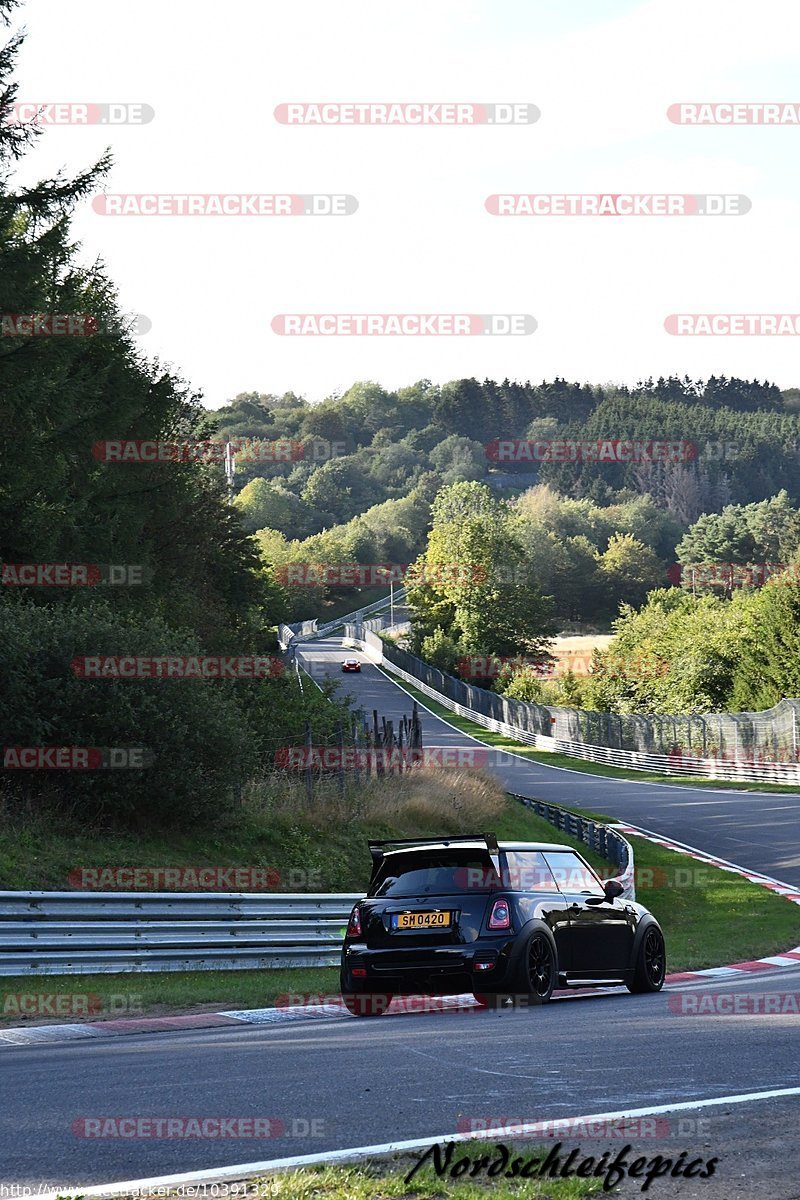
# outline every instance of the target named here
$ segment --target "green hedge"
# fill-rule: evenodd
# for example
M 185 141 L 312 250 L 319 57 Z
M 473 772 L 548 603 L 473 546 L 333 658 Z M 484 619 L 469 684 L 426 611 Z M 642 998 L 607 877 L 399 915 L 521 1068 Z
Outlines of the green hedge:
M 141 747 L 153 753 L 153 764 L 142 769 L 89 770 L 2 769 L 5 796 L 29 802 L 45 801 L 77 814 L 108 816 L 120 821 L 177 824 L 211 819 L 236 803 L 237 785 L 252 773 L 258 763 L 258 740 L 234 688 L 256 689 L 259 684 L 181 680 L 116 681 L 81 679 L 71 669 L 71 659 L 86 655 L 129 655 L 196 654 L 200 650 L 190 634 L 172 631 L 159 617 L 115 609 L 95 596 L 68 604 L 38 605 L 6 595 L 0 598 L 0 746 L 46 746 Z

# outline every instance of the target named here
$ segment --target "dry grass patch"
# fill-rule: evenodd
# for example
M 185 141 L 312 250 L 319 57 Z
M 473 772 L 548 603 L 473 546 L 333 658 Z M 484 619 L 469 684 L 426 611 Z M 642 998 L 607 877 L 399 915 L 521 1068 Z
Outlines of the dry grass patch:
M 288 780 L 283 773 L 266 776 L 251 785 L 243 803 L 250 814 L 269 815 L 278 819 L 297 818 L 317 828 L 341 827 L 343 823 L 366 824 L 380 828 L 389 826 L 400 834 L 431 830 L 443 833 L 476 832 L 497 821 L 507 811 L 508 803 L 503 787 L 489 774 L 471 769 L 448 769 L 433 767 L 416 767 L 402 774 L 368 779 L 364 777 L 358 786 L 349 778 L 341 794 L 336 778 L 315 776 L 312 798 L 307 798 L 304 779 Z

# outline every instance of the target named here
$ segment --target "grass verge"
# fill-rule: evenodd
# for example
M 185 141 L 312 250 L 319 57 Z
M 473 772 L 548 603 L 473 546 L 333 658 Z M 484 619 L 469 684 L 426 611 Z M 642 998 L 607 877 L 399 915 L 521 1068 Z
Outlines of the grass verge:
M 670 972 L 698 969 L 753 959 L 780 952 L 800 944 L 800 907 L 736 874 L 699 863 L 642 839 L 632 837 L 637 879 L 637 899 L 654 913 L 665 931 Z M 338 969 L 333 968 L 174 972 L 0 978 L 0 1026 L 67 1021 L 103 1020 L 107 1018 L 269 1007 L 282 995 L 330 995 L 338 993 Z M 492 824 L 501 838 L 578 843 L 529 812 L 519 802 L 504 798 L 502 811 Z M 368 879 L 367 830 L 352 831 L 351 864 L 347 890 L 362 890 Z M 56 1017 L 41 1011 L 25 1016 L 20 1013 L 19 996 L 64 995 L 77 1008 Z M 596 867 L 604 864 L 597 856 L 586 854 Z
M 0 829 L 0 890 L 72 890 L 84 872 L 105 871 L 96 881 L 103 890 L 132 890 L 132 885 L 114 883 L 116 868 L 210 868 L 255 867 L 270 870 L 271 890 L 290 892 L 348 892 L 361 890 L 369 879 L 368 839 L 470 833 L 491 828 L 501 837 L 551 841 L 565 840 L 548 822 L 534 816 L 509 799 L 496 779 L 477 771 L 434 768 L 350 785 L 342 798 L 331 780 L 316 781 L 312 804 L 306 801 L 303 782 L 280 777 L 263 781 L 246 799 L 235 819 L 218 828 L 185 831 L 137 832 L 81 827 L 77 822 L 50 815 L 9 816 Z M 169 881 L 156 885 L 148 875 L 140 886 L 145 890 L 170 890 Z
M 538 1200 L 579 1200 L 602 1192 L 602 1184 L 599 1180 L 557 1179 L 506 1179 L 481 1175 L 473 1179 L 451 1178 L 448 1172 L 440 1178 L 429 1168 L 423 1166 L 407 1184 L 404 1179 L 416 1164 L 416 1159 L 408 1158 L 399 1162 L 303 1170 L 259 1180 L 259 1195 L 265 1200 L 444 1200 L 477 1200 L 490 1197 L 494 1200 L 512 1200 L 523 1195 Z M 474 1165 L 483 1155 L 490 1161 L 499 1162 L 497 1145 L 476 1143 L 456 1148 L 453 1163 L 467 1155 Z M 535 1148 L 528 1144 L 517 1152 L 525 1161 L 533 1157 L 546 1158 L 547 1148 Z
M 539 750 L 488 729 L 452 711 L 386 670 L 378 667 L 390 680 L 431 711 L 457 728 L 489 746 L 501 750 L 506 750 L 544 765 L 559 767 L 587 774 L 651 783 L 668 784 L 672 786 L 698 787 L 753 792 L 783 793 L 798 795 L 800 791 L 797 786 L 752 782 L 741 782 L 703 778 L 668 776 L 616 767 L 575 758 L 562 753 Z
M 278 998 L 289 995 L 330 995 L 338 992 L 339 970 L 331 967 L 298 969 L 164 972 L 128 972 L 118 975 L 99 974 L 0 977 L 0 1027 L 49 1024 L 68 1022 L 82 1023 L 106 1020 L 272 1007 Z M 55 1015 L 49 1012 L 54 995 L 70 1011 Z M 20 1012 L 40 998 L 39 1013 Z
M 505 1178 L 501 1176 L 487 1177 L 485 1164 L 482 1172 L 471 1179 L 451 1177 L 448 1169 L 440 1178 L 427 1163 L 406 1183 L 405 1178 L 418 1162 L 419 1156 L 397 1155 L 389 1159 L 377 1159 L 365 1164 L 304 1168 L 226 1185 L 225 1193 L 246 1200 L 445 1200 L 485 1200 L 514 1200 L 521 1195 L 536 1200 L 581 1200 L 602 1193 L 602 1181 L 598 1179 Z M 510 1140 L 503 1143 L 510 1153 L 504 1158 L 500 1156 L 497 1143 L 472 1142 L 457 1147 L 452 1159 L 452 1166 L 467 1155 L 474 1165 L 485 1157 L 487 1165 L 511 1163 L 518 1157 L 526 1164 L 531 1158 L 546 1159 L 551 1147 L 536 1147 L 527 1142 L 515 1146 Z M 177 1200 L 180 1192 L 165 1189 L 166 1200 Z M 120 1200 L 144 1200 L 128 1196 Z M 208 1185 L 208 1194 L 212 1195 L 212 1185 Z

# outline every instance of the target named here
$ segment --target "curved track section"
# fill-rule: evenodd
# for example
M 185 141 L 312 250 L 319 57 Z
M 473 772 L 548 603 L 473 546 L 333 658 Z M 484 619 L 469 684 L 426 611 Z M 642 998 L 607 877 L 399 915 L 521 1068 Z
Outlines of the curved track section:
M 491 769 L 511 792 L 613 816 L 702 849 L 708 853 L 793 884 L 800 885 L 800 794 L 730 791 L 614 779 L 530 762 L 512 754 L 492 751 Z M 315 678 L 325 673 L 342 680 L 342 691 L 353 696 L 355 705 L 394 719 L 410 711 L 411 701 L 406 693 L 363 655 L 343 647 L 341 638 L 303 645 L 301 659 Z M 423 737 L 425 746 L 474 747 L 474 740 L 429 711 L 423 714 Z M 362 673 L 342 675 L 340 665 L 343 657 L 358 657 L 362 662 Z

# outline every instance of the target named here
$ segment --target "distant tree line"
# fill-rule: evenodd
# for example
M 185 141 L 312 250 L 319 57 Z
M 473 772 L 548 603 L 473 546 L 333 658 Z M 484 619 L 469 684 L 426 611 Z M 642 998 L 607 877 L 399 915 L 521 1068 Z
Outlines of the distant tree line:
M 241 394 L 221 409 L 206 414 L 206 431 L 222 439 L 292 440 L 306 449 L 298 462 L 268 463 L 243 459 L 237 474 L 238 501 L 248 530 L 272 528 L 291 538 L 302 538 L 345 523 L 377 504 L 402 497 L 431 478 L 437 487 L 477 480 L 508 487 L 547 483 L 565 497 L 588 498 L 601 505 L 615 504 L 620 493 L 651 496 L 656 505 L 686 527 L 704 512 L 718 512 L 724 505 L 765 499 L 784 488 L 792 500 L 799 500 L 800 416 L 793 392 L 781 393 L 773 384 L 719 377 L 703 382 L 674 378 L 644 381 L 635 388 L 590 386 L 559 379 L 539 384 L 462 379 L 439 386 L 424 380 L 393 393 L 370 381 L 356 383 L 346 392 L 313 406 L 291 392 L 281 397 L 256 392 Z M 695 447 L 684 461 L 525 461 L 495 464 L 485 449 L 495 438 L 561 441 L 648 440 L 679 442 Z M 335 457 L 326 457 L 326 447 L 333 447 Z

